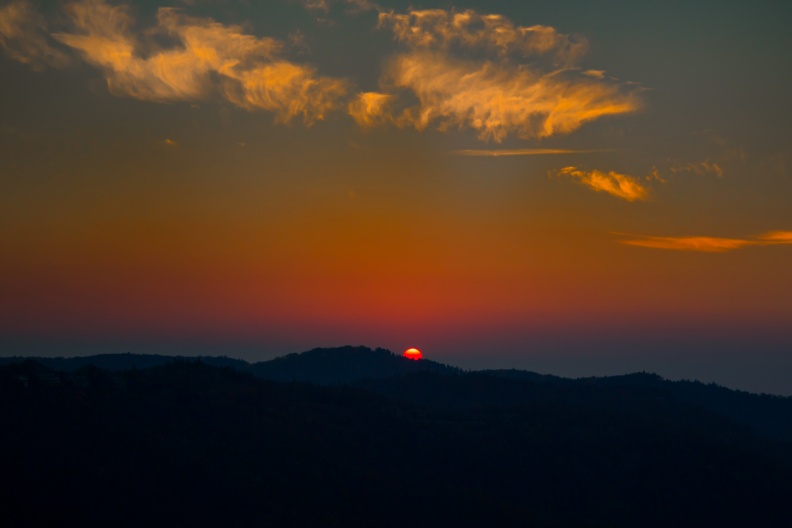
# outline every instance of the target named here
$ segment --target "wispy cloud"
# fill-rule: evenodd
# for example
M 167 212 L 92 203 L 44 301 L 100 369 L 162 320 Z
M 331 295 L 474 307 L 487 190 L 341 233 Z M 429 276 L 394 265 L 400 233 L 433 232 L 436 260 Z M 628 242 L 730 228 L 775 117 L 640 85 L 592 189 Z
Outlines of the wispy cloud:
M 587 70 L 582 73 L 587 76 L 599 79 L 604 79 L 605 77 L 605 71 L 603 70 Z
M 202 100 L 218 94 L 234 104 L 247 109 L 273 111 L 278 122 L 288 122 L 299 116 L 308 124 L 324 118 L 327 112 L 341 107 L 340 99 L 347 93 L 346 81 L 318 75 L 314 68 L 294 63 L 279 57 L 283 44 L 276 39 L 245 34 L 241 27 L 224 25 L 211 19 L 189 17 L 172 8 L 159 8 L 155 27 L 138 35 L 132 31 L 134 21 L 125 5 L 111 6 L 101 0 L 84 0 L 66 7 L 77 32 L 55 34 L 57 39 L 80 52 L 86 61 L 104 70 L 109 90 L 116 95 L 157 102 Z M 177 42 L 171 47 L 159 47 L 152 36 L 166 35 Z
M 0 8 L 0 47 L 8 57 L 37 69 L 41 69 L 47 66 L 53 66 L 58 67 L 66 65 L 69 61 L 68 56 L 51 45 L 48 40 L 47 25 L 45 20 L 27 0 L 16 0 Z
M 411 9 L 407 13 L 379 12 L 379 27 L 391 29 L 396 39 L 407 44 L 411 47 L 431 50 L 446 49 L 454 45 L 479 49 L 483 48 L 505 55 L 514 53 L 524 57 L 539 55 L 545 56 L 550 55 L 557 62 L 565 64 L 573 64 L 587 52 L 588 44 L 586 39 L 560 34 L 553 27 L 537 25 L 526 27 L 515 26 L 509 19 L 497 14 L 481 14 L 471 10 L 457 12 L 440 9 L 424 10 Z
M 567 176 L 575 179 L 580 183 L 598 192 L 605 192 L 614 196 L 631 202 L 634 201 L 647 199 L 649 195 L 649 189 L 639 182 L 638 178 L 611 171 L 606 172 L 597 170 L 588 171 L 579 169 L 575 167 L 566 167 L 557 171 L 556 175 L 561 176 Z
M 352 12 L 365 12 L 380 9 L 379 5 L 369 0 L 299 0 L 305 9 L 313 13 L 329 14 L 332 4 L 342 3 L 350 7 Z
M 382 93 L 394 96 L 388 111 L 393 113 L 380 121 L 423 130 L 431 126 L 441 130 L 474 129 L 481 140 L 499 142 L 511 135 L 525 139 L 548 137 L 572 132 L 587 122 L 606 116 L 636 112 L 641 104 L 635 90 L 585 74 L 571 67 L 588 50 L 586 39 L 570 37 L 546 26 L 519 27 L 501 15 L 484 15 L 470 10 L 459 12 L 436 9 L 432 10 L 409 10 L 405 13 L 379 12 L 379 27 L 392 31 L 396 40 L 406 46 L 407 51 L 396 55 L 387 63 L 381 81 Z M 407 92 L 419 100 L 419 105 L 404 107 L 400 94 Z M 481 52 L 489 54 L 489 59 L 481 58 Z
M 658 249 L 715 253 L 722 253 L 750 246 L 792 245 L 792 231 L 775 231 L 749 238 L 728 238 L 697 236 L 669 237 L 631 235 L 619 234 L 623 236 L 633 237 L 619 242 L 623 244 Z
M 390 62 L 384 77 L 386 84 L 398 89 L 408 89 L 421 101 L 419 107 L 407 108 L 398 119 L 399 123 L 410 124 L 420 131 L 434 124 L 440 130 L 470 128 L 477 131 L 479 139 L 499 142 L 512 134 L 524 139 L 548 137 L 573 132 L 584 123 L 604 116 L 631 112 L 637 109 L 638 103 L 634 96 L 621 94 L 618 87 L 578 78 L 573 72 L 559 71 L 543 74 L 533 71 L 528 67 L 487 61 L 477 62 L 455 60 L 442 53 L 415 52 L 399 56 Z
M 305 8 L 310 11 L 328 13 L 330 9 L 328 0 L 302 0 L 302 3 Z
M 376 92 L 365 92 L 357 95 L 348 106 L 348 113 L 357 123 L 361 128 L 371 128 L 393 122 L 393 116 L 391 113 L 391 106 L 394 96 Z
M 220 97 L 243 109 L 271 111 L 279 123 L 300 120 L 309 125 L 331 112 L 345 109 L 361 127 L 391 126 L 442 130 L 473 129 L 481 140 L 499 142 L 508 137 L 541 138 L 573 132 L 585 123 L 607 116 L 635 112 L 641 105 L 635 89 L 600 78 L 599 69 L 583 72 L 573 67 L 589 46 L 584 38 L 566 35 L 549 26 L 518 26 L 503 16 L 472 11 L 432 10 L 384 11 L 371 0 L 300 0 L 308 10 L 329 14 L 336 3 L 355 11 L 378 11 L 378 28 L 390 31 L 405 48 L 384 64 L 380 90 L 350 96 L 351 83 L 344 79 L 321 75 L 315 67 L 285 58 L 284 43 L 272 37 L 248 35 L 241 26 L 223 24 L 212 19 L 188 16 L 181 8 L 159 8 L 154 26 L 139 28 L 128 6 L 99 0 L 80 0 L 65 4 L 67 28 L 48 36 L 45 22 L 27 0 L 16 0 L 0 9 L 0 45 L 11 58 L 31 64 L 54 64 L 68 60 L 67 55 L 48 43 L 56 41 L 102 71 L 111 94 L 154 102 L 198 102 Z M 291 33 L 291 48 L 305 50 L 302 33 Z
M 792 244 L 792 231 L 774 231 L 763 234 L 757 237 L 767 245 L 778 244 Z
M 380 8 L 378 4 L 370 0 L 343 0 L 347 5 L 351 6 L 354 12 L 366 12 L 374 10 L 379 10 Z
M 549 155 L 578 154 L 583 154 L 610 151 L 606 149 L 579 150 L 561 149 L 523 148 L 525 149 L 469 149 L 450 151 L 454 155 L 468 157 L 499 157 Z
M 710 237 L 699 237 L 695 236 L 685 237 L 667 237 L 645 236 L 639 238 L 624 240 L 620 242 L 627 245 L 652 248 L 685 251 L 710 252 L 725 252 L 741 248 L 753 243 L 747 240 L 726 238 Z
M 700 175 L 713 174 L 719 177 L 723 176 L 724 172 L 723 168 L 717 163 L 707 161 L 692 163 L 673 165 L 669 170 L 674 174 L 687 173 Z

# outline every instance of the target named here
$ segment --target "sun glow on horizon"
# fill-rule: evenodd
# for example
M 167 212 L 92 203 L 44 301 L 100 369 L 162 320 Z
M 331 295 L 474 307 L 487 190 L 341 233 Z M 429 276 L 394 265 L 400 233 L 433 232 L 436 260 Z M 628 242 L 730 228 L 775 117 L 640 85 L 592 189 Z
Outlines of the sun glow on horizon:
M 415 348 L 409 348 L 404 352 L 403 356 L 406 358 L 413 360 L 419 360 L 423 358 L 423 354 L 422 353 L 419 349 Z

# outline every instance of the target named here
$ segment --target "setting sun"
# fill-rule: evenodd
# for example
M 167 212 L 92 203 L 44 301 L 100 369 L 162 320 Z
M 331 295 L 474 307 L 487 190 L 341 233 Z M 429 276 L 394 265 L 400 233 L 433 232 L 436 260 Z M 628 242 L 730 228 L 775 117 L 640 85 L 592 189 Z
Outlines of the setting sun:
M 423 357 L 422 353 L 419 349 L 415 348 L 409 348 L 403 354 L 406 358 L 414 360 L 419 360 Z

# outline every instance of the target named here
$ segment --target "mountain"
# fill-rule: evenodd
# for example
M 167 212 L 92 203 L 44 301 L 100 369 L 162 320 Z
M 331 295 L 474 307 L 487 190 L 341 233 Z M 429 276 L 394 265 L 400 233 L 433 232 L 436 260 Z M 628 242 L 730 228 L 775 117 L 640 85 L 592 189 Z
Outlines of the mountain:
M 480 373 L 508 379 L 526 381 L 537 383 L 549 390 L 563 391 L 569 394 L 577 393 L 582 399 L 620 392 L 624 392 L 623 397 L 627 398 L 627 392 L 640 393 L 650 392 L 656 400 L 668 400 L 702 409 L 723 416 L 736 423 L 748 426 L 755 434 L 792 443 L 792 398 L 765 394 L 756 394 L 730 389 L 710 383 L 706 384 L 696 381 L 669 381 L 655 374 L 645 373 L 636 373 L 616 376 L 569 379 L 517 370 L 489 370 Z
M 792 443 L 792 398 L 762 394 L 758 395 L 694 381 L 668 381 L 654 374 L 637 373 L 618 376 L 571 379 L 520 370 L 486 370 L 467 373 L 457 368 L 425 359 L 418 361 L 409 360 L 384 349 L 347 346 L 336 348 L 320 348 L 297 354 L 291 354 L 268 361 L 251 364 L 241 360 L 224 357 L 178 358 L 161 355 L 112 354 L 72 358 L 35 358 L 43 367 L 62 372 L 74 372 L 88 365 L 115 372 L 167 365 L 179 360 L 200 361 L 206 364 L 253 374 L 258 377 L 275 381 L 312 383 L 330 386 L 348 384 L 404 401 L 446 409 L 466 405 L 528 405 L 540 402 L 562 401 L 587 408 L 620 406 L 640 412 L 647 407 L 658 410 L 664 405 L 679 405 L 693 413 L 702 410 L 748 428 L 756 435 Z M 22 362 L 25 358 L 0 358 L 0 365 Z
M 57 373 L 32 360 L 0 367 L 0 412 L 5 427 L 0 439 L 0 526 L 76 525 L 83 526 L 396 526 L 413 525 L 575 527 L 757 526 L 785 528 L 792 513 L 792 458 L 790 444 L 764 439 L 722 416 L 674 398 L 662 388 L 627 380 L 590 380 L 516 379 L 484 373 L 427 370 L 333 386 L 264 380 L 249 373 L 182 359 L 154 367 L 113 373 L 90 365 L 70 373 Z
M 169 364 L 179 359 L 186 359 L 181 357 L 150 354 L 138 354 L 127 353 L 123 354 L 103 354 L 79 357 L 36 357 L 32 358 L 14 357 L 0 358 L 0 366 L 23 362 L 29 358 L 52 370 L 64 372 L 73 372 L 90 365 L 108 371 L 122 371 L 134 369 L 142 369 Z M 249 369 L 250 364 L 242 360 L 225 357 L 198 356 L 189 358 L 191 360 L 199 360 L 209 365 L 232 368 L 242 371 Z
M 291 354 L 265 362 L 257 363 L 251 366 L 251 372 L 262 378 L 278 381 L 296 381 L 332 385 L 348 383 L 363 379 L 378 379 L 402 376 L 422 372 L 429 372 L 452 375 L 462 373 L 459 369 L 429 360 L 414 361 L 395 354 L 385 349 L 372 349 L 365 347 L 346 346 L 338 348 L 319 348 L 299 354 Z

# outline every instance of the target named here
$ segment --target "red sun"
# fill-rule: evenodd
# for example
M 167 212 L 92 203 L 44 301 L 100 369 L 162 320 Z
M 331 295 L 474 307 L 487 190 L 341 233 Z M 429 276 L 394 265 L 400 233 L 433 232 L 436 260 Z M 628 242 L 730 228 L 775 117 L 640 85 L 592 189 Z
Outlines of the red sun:
M 423 357 L 422 353 L 419 349 L 415 348 L 409 348 L 404 352 L 403 356 L 406 358 L 413 360 L 419 360 Z

